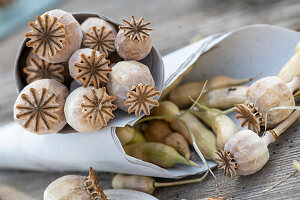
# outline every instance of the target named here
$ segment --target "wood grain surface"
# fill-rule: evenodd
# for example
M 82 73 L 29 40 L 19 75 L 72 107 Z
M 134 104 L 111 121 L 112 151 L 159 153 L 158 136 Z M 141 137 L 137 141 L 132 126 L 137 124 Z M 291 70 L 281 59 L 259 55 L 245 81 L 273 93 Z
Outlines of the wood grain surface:
M 300 25 L 300 0 L 286 0 L 282 1 L 270 0 L 261 1 L 233 0 L 156 0 L 149 1 L 145 0 L 112 0 L 108 1 L 100 0 L 74 0 L 66 1 L 56 7 L 71 12 L 81 11 L 96 12 L 106 15 L 115 20 L 119 21 L 123 18 L 127 18 L 133 13 L 137 16 L 143 16 L 151 21 L 156 30 L 152 33 L 154 42 L 163 56 L 164 55 L 188 44 L 191 39 L 199 35 L 206 36 L 218 32 L 226 32 L 245 25 L 260 23 L 278 25 L 289 28 L 294 28 Z M 160 188 L 155 191 L 154 196 L 160 199 L 198 199 L 215 195 L 215 185 L 219 184 L 219 191 L 229 198 L 238 199 L 300 199 L 300 182 L 299 173 L 295 173 L 285 181 L 276 187 L 266 192 L 262 192 L 294 172 L 293 160 L 300 160 L 300 126 L 297 122 L 273 144 L 269 146 L 270 154 L 270 159 L 263 169 L 254 175 L 243 177 L 236 177 L 231 181 L 219 171 L 214 171 L 218 179 L 214 179 L 211 175 L 203 182 L 189 185 L 164 188 Z M 14 171 L 0 171 L 0 200 L 41 200 L 43 196 L 43 191 L 51 181 L 66 173 L 49 173 Z M 17 32 L 4 40 L 0 41 L 0 53 L 1 57 L 0 68 L 0 122 L 3 123 L 12 120 L 12 106 L 17 95 L 14 83 L 14 72 L 13 65 L 18 47 L 22 40 L 27 29 L 24 24 Z M 111 188 L 112 173 L 98 173 L 104 188 Z M 168 181 L 163 178 L 158 181 Z

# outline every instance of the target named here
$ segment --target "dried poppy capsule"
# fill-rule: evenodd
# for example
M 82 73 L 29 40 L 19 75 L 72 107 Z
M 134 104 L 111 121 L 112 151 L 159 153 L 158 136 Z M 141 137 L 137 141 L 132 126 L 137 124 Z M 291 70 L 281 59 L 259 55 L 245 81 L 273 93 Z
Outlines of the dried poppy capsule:
M 110 23 L 105 20 L 102 19 L 97 17 L 90 17 L 85 20 L 85 21 L 81 23 L 81 28 L 84 33 L 90 32 L 91 31 L 93 27 L 99 27 L 99 28 L 103 26 L 109 31 L 112 31 L 115 36 L 117 33 L 116 29 L 113 24 Z
M 269 157 L 268 145 L 274 142 L 280 134 L 281 134 L 300 117 L 300 111 L 296 110 L 286 119 L 275 128 L 266 132 L 261 138 L 254 132 L 250 130 L 243 130 L 234 135 L 226 144 L 224 150 L 219 149 L 217 153 L 219 158 L 216 159 L 219 163 L 218 169 L 224 169 L 224 175 L 230 174 L 229 175 L 230 178 L 238 173 L 240 175 L 248 175 L 253 174 L 262 169 L 267 162 Z
M 62 83 L 64 82 L 64 72 L 65 68 L 63 64 L 57 63 L 49 63 L 46 61 L 40 58 L 35 54 L 31 51 L 28 56 L 26 60 L 26 67 L 23 68 L 23 71 L 26 75 L 26 82 L 29 84 L 33 82 L 34 81 L 42 79 L 54 79 Z
M 270 76 L 261 79 L 253 83 L 249 88 L 246 94 L 247 103 L 235 105 L 234 111 L 238 113 L 236 116 L 237 119 L 241 119 L 243 120 L 241 124 L 243 127 L 248 125 L 248 129 L 252 130 L 257 133 L 261 132 L 260 131 L 260 127 L 265 125 L 264 119 L 268 111 L 267 123 L 268 127 L 273 128 L 289 116 L 293 111 L 289 109 L 285 109 L 275 110 L 268 112 L 271 108 L 282 106 L 295 106 L 295 101 L 292 93 L 300 87 L 300 78 L 296 77 L 289 83 L 285 83 L 279 78 L 274 76 Z
M 118 108 L 112 103 L 115 99 L 115 97 L 107 95 L 105 87 L 98 89 L 91 87 L 83 88 L 85 87 L 80 87 L 71 92 L 66 101 L 65 106 L 65 113 L 66 119 L 69 125 L 76 130 L 80 132 L 94 132 L 101 129 L 102 127 L 107 126 L 108 121 L 114 117 L 112 112 Z
M 54 181 L 48 186 L 44 192 L 44 200 L 100 200 L 108 200 L 104 193 L 103 189 L 99 184 L 99 180 L 94 170 L 90 168 L 88 177 L 76 175 L 67 175 L 59 178 Z
M 35 22 L 29 22 L 28 24 L 32 31 L 25 33 L 25 36 L 30 39 L 26 44 L 29 47 L 33 47 L 33 52 L 41 58 L 46 61 L 50 63 L 58 63 L 67 61 L 69 59 L 73 52 L 80 48 L 82 41 L 83 34 L 81 30 L 80 25 L 76 20 L 71 14 L 59 9 L 55 9 L 45 13 L 41 16 L 37 16 Z
M 112 67 L 112 71 L 109 75 L 109 82 L 107 85 L 107 90 L 109 94 L 116 97 L 116 103 L 117 107 L 125 111 L 128 111 L 129 114 L 134 111 L 137 117 L 139 117 L 142 111 L 149 116 L 151 107 L 159 105 L 158 101 L 154 99 L 159 93 L 154 86 L 155 84 L 152 76 L 147 66 L 143 64 L 136 61 L 123 61 L 118 63 Z
M 66 122 L 64 112 L 64 107 L 66 99 L 69 93 L 68 89 L 62 84 L 52 79 L 41 79 L 43 80 L 38 80 L 26 86 L 20 93 L 15 102 L 14 107 L 14 117 L 15 121 L 29 131 L 38 134 L 44 134 L 55 133 L 61 130 L 65 126 Z
M 81 27 L 85 35 L 84 36 L 83 46 L 89 48 L 94 49 L 100 52 L 101 53 L 105 53 L 106 57 L 110 54 L 110 53 L 115 51 L 115 47 L 114 44 L 117 32 L 114 26 L 110 23 L 104 20 L 99 18 L 91 17 L 84 21 L 81 25 Z
M 108 78 L 108 74 L 113 70 L 108 66 L 110 62 L 111 61 L 104 59 L 105 55 L 95 50 L 94 50 L 86 48 L 84 49 L 80 49 L 74 52 L 69 61 L 69 67 L 70 75 L 81 85 L 83 85 L 83 87 L 94 86 L 96 89 L 99 88 L 102 83 L 108 83 L 109 79 Z
M 54 79 L 60 82 L 61 82 L 68 87 L 72 80 L 73 80 L 71 76 L 70 75 L 68 67 L 68 62 L 56 63 L 49 63 L 45 61 L 38 57 L 38 55 L 34 54 L 31 50 L 26 58 L 26 65 L 23 69 L 23 70 L 26 75 L 26 79 L 30 76 L 32 77 L 27 79 L 29 79 L 30 80 L 26 80 L 28 84 L 36 80 L 44 79 Z M 27 74 L 24 70 L 28 67 L 33 65 L 32 64 L 33 59 L 34 60 L 38 62 L 36 63 L 40 66 L 34 66 L 34 68 L 30 67 Z M 44 65 L 42 65 L 38 64 L 42 62 L 43 60 Z M 53 69 L 52 66 L 56 66 Z M 63 69 L 61 69 L 61 66 L 63 66 Z
M 240 175 L 248 175 L 253 174 L 262 169 L 269 159 L 268 145 L 276 140 L 278 136 L 279 136 L 300 117 L 300 110 L 296 110 L 286 119 L 273 129 L 268 131 L 261 137 L 260 137 L 254 132 L 250 130 L 244 130 L 240 131 L 231 137 L 224 147 L 224 150 L 219 149 L 217 153 L 219 157 L 215 159 L 219 164 L 218 169 L 223 169 L 225 177 L 228 174 L 231 179 L 233 175 L 239 174 Z
M 127 25 L 123 26 L 120 26 L 119 29 L 120 29 L 116 37 L 115 44 L 116 49 L 119 55 L 126 60 L 140 60 L 146 57 L 149 53 L 152 47 L 152 39 L 148 31 L 152 31 L 153 29 L 148 27 L 150 24 L 150 22 L 146 23 L 143 23 L 144 19 L 142 16 L 139 20 L 135 19 L 134 15 L 131 16 L 131 20 L 130 22 L 123 18 L 123 22 Z

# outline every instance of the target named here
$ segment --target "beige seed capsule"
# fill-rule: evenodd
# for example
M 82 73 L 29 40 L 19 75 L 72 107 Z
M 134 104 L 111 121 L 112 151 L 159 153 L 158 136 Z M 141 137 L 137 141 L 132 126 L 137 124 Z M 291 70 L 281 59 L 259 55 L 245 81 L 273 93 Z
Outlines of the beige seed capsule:
M 57 81 L 53 79 L 41 79 L 33 82 L 25 87 L 20 93 L 15 102 L 14 107 L 14 117 L 15 121 L 29 131 L 38 134 L 45 134 L 56 133 L 62 129 L 66 125 L 66 121 L 64 113 L 64 107 L 66 99 L 69 93 L 68 89 L 64 85 Z
M 78 22 L 73 16 L 73 15 L 69 13 L 59 9 L 55 9 L 45 13 L 41 16 L 37 16 L 35 22 L 29 22 L 29 26 L 32 30 L 29 32 L 25 33 L 25 36 L 30 39 L 26 44 L 29 47 L 33 47 L 33 52 L 41 58 L 46 61 L 50 63 L 59 63 L 67 61 L 69 59 L 73 52 L 79 49 L 81 45 L 83 36 L 82 31 Z
M 99 180 L 94 170 L 90 167 L 89 175 L 88 177 L 76 175 L 67 175 L 59 178 L 54 181 L 48 186 L 44 192 L 44 200 L 107 200 L 107 198 L 103 191 L 103 188 L 99 184 Z
M 150 25 L 150 22 L 146 23 L 143 23 L 144 19 L 142 16 L 139 20 L 135 19 L 134 15 L 131 16 L 131 21 L 127 21 L 126 19 L 123 19 L 123 21 L 126 25 L 125 26 L 121 26 L 119 27 L 120 29 L 116 37 L 115 44 L 116 49 L 119 55 L 126 60 L 135 60 L 137 61 L 142 59 L 146 57 L 149 53 L 152 47 L 152 39 L 149 33 L 148 32 L 153 30 L 152 28 L 148 28 L 148 25 Z
M 113 111 L 118 108 L 112 103 L 116 97 L 110 96 L 106 93 L 106 88 L 104 87 L 97 89 L 90 87 L 85 88 L 83 87 L 79 87 L 72 92 L 68 97 L 65 104 L 65 113 L 66 119 L 69 125 L 76 130 L 80 132 L 94 132 L 101 129 L 102 127 L 107 126 L 110 119 L 114 118 Z
M 236 108 L 233 110 L 238 113 L 235 118 L 242 119 L 241 126 L 248 126 L 248 129 L 252 130 L 257 133 L 261 132 L 260 131 L 260 127 L 265 125 L 264 120 L 268 112 L 267 122 L 269 128 L 272 128 L 276 126 L 285 119 L 292 113 L 292 109 L 285 109 L 275 110 L 267 112 L 272 108 L 276 107 L 287 106 L 295 106 L 295 101 L 293 95 L 294 91 L 300 88 L 300 78 L 296 77 L 290 82 L 286 84 L 279 78 L 274 76 L 270 76 L 261 79 L 253 83 L 249 88 L 246 94 L 246 103 L 242 104 L 235 105 Z
M 108 95 L 109 94 L 116 97 L 115 103 L 117 107 L 129 113 L 135 112 L 136 116 L 140 116 L 142 111 L 149 116 L 151 107 L 159 105 L 158 100 L 153 99 L 160 94 L 156 90 L 154 81 L 149 69 L 146 65 L 136 61 L 121 61 L 112 67 L 112 71 L 109 75 L 109 81 L 106 86 L 107 86 Z

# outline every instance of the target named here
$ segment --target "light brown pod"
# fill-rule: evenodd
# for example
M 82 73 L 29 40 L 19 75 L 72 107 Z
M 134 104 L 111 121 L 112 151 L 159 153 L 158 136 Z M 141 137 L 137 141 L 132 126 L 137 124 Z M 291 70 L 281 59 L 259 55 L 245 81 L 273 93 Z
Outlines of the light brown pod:
M 77 131 L 82 132 L 94 132 L 101 129 L 102 127 L 107 126 L 108 121 L 114 117 L 112 112 L 118 108 L 111 102 L 115 100 L 115 97 L 107 95 L 105 87 L 98 89 L 92 87 L 82 88 L 84 87 L 79 87 L 72 92 L 68 97 L 65 104 L 65 113 L 66 119 L 69 125 Z
M 102 85 L 100 84 L 106 83 L 109 81 L 108 76 L 108 74 L 112 71 L 110 67 L 108 67 L 110 61 L 105 59 L 105 55 L 95 50 L 84 48 L 85 49 L 80 49 L 74 52 L 69 61 L 69 70 L 71 77 L 73 77 L 78 83 L 84 87 L 93 86 L 97 89 Z
M 135 19 L 134 15 L 131 16 L 131 20 L 130 22 L 123 18 L 123 22 L 127 25 L 123 26 L 119 26 L 120 29 L 116 37 L 115 44 L 116 49 L 119 55 L 126 60 L 140 60 L 146 57 L 149 53 L 152 47 L 152 39 L 149 33 L 148 32 L 153 30 L 152 28 L 148 28 L 149 22 L 147 23 L 143 23 L 144 19 L 142 16 L 139 20 Z
M 174 132 L 170 134 L 165 138 L 164 143 L 172 147 L 177 150 L 177 151 L 187 159 L 190 159 L 190 154 L 189 145 L 187 141 L 186 140 L 183 135 L 182 135 L 178 133 Z
M 67 175 L 59 178 L 54 181 L 48 186 L 44 192 L 44 200 L 108 200 L 104 193 L 103 189 L 99 184 L 99 180 L 94 170 L 90 167 L 89 177 L 77 175 Z
M 75 18 L 71 14 L 59 9 L 55 9 L 45 13 L 41 16 L 37 16 L 35 22 L 29 22 L 28 26 L 29 25 L 32 30 L 24 35 L 31 40 L 26 43 L 28 47 L 33 47 L 33 52 L 37 54 L 41 58 L 46 61 L 50 63 L 58 63 L 67 61 L 69 59 L 73 52 L 80 48 L 82 41 L 83 35 L 81 30 L 80 25 Z
M 46 134 L 55 133 L 59 131 L 66 125 L 66 121 L 64 113 L 64 107 L 66 99 L 69 93 L 68 89 L 62 84 L 52 79 L 41 79 L 43 80 L 38 80 L 26 86 L 20 93 L 15 102 L 14 107 L 14 117 L 15 121 L 29 131 L 38 134 Z
M 173 102 L 180 108 L 186 108 L 193 104 L 192 103 L 189 97 L 193 99 L 197 99 L 197 98 L 203 89 L 205 82 L 206 81 L 200 81 L 196 82 L 189 82 L 181 85 L 171 90 L 169 94 L 169 99 Z M 236 86 L 244 84 L 251 81 L 255 79 L 256 77 L 247 78 L 243 79 L 237 79 L 222 75 L 220 75 L 209 79 L 206 84 L 205 89 L 204 91 L 208 91 L 227 87 L 228 88 L 235 88 L 232 86 Z M 188 72 L 192 69 L 193 65 L 189 68 L 190 69 L 184 73 L 190 73 Z M 218 91 L 223 91 L 221 90 L 215 90 Z M 222 95 L 222 97 L 227 95 L 225 94 L 226 95 Z
M 117 107 L 125 111 L 139 111 L 135 114 L 138 116 L 142 110 L 147 114 L 150 114 L 150 108 L 153 106 L 158 106 L 158 102 L 156 100 L 152 99 L 160 93 L 156 90 L 154 81 L 149 69 L 146 65 L 143 64 L 136 61 L 123 61 L 118 63 L 112 67 L 112 71 L 109 75 L 109 81 L 106 86 L 107 86 L 107 93 L 116 97 L 116 103 Z M 139 109 L 135 109 L 135 105 L 139 105 Z M 142 94 L 138 93 L 142 91 Z
M 295 78 L 289 83 L 285 83 L 279 78 L 274 76 L 270 76 L 261 79 L 253 83 L 249 88 L 246 95 L 247 102 L 243 104 L 238 104 L 234 110 L 238 113 L 236 116 L 238 119 L 242 119 L 242 125 L 243 127 L 248 125 L 249 129 L 257 133 L 260 132 L 260 127 L 264 125 L 264 120 L 268 111 L 272 108 L 282 106 L 295 106 L 295 101 L 293 95 L 293 91 L 299 89 L 300 85 L 300 78 Z M 276 126 L 285 119 L 292 113 L 292 109 L 282 109 L 278 110 L 273 110 L 268 113 L 267 122 L 268 127 L 272 128 Z
M 147 141 L 152 142 L 157 142 L 164 143 L 165 139 L 168 135 L 172 133 L 172 131 L 168 123 L 162 120 L 154 120 L 150 121 L 144 134 L 147 140 Z

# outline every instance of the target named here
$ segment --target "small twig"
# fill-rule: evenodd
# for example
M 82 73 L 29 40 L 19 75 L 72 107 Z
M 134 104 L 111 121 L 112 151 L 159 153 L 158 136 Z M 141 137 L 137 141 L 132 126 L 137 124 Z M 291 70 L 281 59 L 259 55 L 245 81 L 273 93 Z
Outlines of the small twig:
M 291 173 L 291 174 L 280 181 L 275 184 L 271 187 L 267 189 L 262 191 L 262 193 L 266 192 L 274 188 L 279 185 L 293 176 L 297 171 L 296 169 L 295 171 Z
M 187 113 L 191 111 L 196 105 L 197 103 L 200 99 L 203 94 L 205 88 L 208 81 L 206 80 L 201 91 L 201 92 L 195 101 L 189 108 L 179 115 L 179 118 L 183 116 Z

